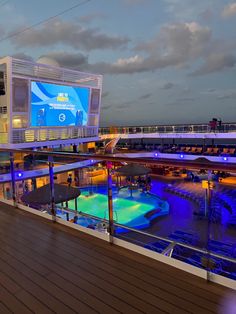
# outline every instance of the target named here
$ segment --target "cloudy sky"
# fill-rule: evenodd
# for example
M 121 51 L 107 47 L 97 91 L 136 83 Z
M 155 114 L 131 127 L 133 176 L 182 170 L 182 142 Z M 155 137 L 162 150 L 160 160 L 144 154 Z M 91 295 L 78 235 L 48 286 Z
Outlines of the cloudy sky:
M 220 0 L 82 0 L 22 0 L 0 0 L 0 55 L 9 55 L 36 60 L 43 55 L 56 59 L 61 66 L 103 74 L 104 78 L 101 117 L 101 125 L 131 125 L 208 122 L 213 116 L 226 121 L 236 121 L 236 1 Z M 48 18 L 78 4 L 78 6 L 67 12 L 52 19 Z M 40 25 L 40 22 L 47 19 L 46 23 Z

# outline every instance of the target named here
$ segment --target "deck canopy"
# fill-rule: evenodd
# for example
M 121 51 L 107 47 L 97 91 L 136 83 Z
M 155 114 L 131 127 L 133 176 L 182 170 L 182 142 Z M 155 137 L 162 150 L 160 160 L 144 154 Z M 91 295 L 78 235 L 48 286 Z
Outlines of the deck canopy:
M 150 169 L 138 164 L 128 164 L 116 170 L 117 173 L 124 176 L 132 176 L 130 177 L 146 175 L 152 171 Z

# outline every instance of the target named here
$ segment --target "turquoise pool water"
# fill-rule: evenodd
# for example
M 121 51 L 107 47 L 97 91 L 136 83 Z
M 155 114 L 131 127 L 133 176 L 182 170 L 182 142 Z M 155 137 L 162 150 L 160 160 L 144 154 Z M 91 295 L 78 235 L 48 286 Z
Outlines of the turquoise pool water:
M 118 192 L 114 189 L 113 200 L 113 217 L 115 222 L 125 225 L 133 227 L 139 226 L 143 228 L 149 226 L 150 220 L 153 216 L 148 218 L 144 216 L 149 212 L 156 210 L 154 214 L 155 217 L 167 214 L 169 213 L 169 208 L 168 203 L 154 196 L 137 191 L 133 192 L 133 197 L 130 197 L 130 193 L 127 189 L 123 189 Z M 106 189 L 101 187 L 92 194 L 90 194 L 88 189 L 82 189 L 81 194 L 77 201 L 78 211 L 103 219 L 108 219 L 108 202 L 106 193 Z M 69 201 L 69 209 L 75 209 L 74 201 Z

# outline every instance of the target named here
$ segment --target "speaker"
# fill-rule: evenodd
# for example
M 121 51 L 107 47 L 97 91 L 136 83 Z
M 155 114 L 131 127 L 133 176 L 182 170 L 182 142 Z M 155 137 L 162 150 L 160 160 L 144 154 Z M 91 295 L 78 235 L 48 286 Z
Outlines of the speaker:
M 38 110 L 36 114 L 36 119 L 37 123 L 36 121 L 37 126 L 46 126 L 46 110 L 43 108 L 42 108 Z
M 83 111 L 81 110 L 77 110 L 75 120 L 75 126 L 82 126 L 83 124 Z

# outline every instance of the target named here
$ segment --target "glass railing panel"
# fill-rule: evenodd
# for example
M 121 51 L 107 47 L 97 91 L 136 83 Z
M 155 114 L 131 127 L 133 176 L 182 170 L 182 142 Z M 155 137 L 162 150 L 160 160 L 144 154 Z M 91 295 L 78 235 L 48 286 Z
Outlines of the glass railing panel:
M 187 125 L 169 125 L 153 126 L 149 126 L 127 127 L 122 127 L 120 133 L 126 133 L 130 134 L 137 133 L 142 133 L 140 132 L 147 133 L 158 132 L 163 133 L 165 132 L 172 133 L 170 132 L 183 133 L 197 132 L 196 133 L 210 132 L 210 125 L 208 124 L 195 124 L 193 125 L 189 124 Z M 235 132 L 236 130 L 236 124 L 230 124 L 224 123 L 226 124 L 217 125 L 215 132 Z M 110 134 L 114 133 L 113 129 L 107 128 L 100 128 L 99 131 L 101 135 L 104 134 Z M 119 129 L 118 127 L 117 130 Z
M 236 279 L 236 208 L 235 200 L 236 196 L 236 182 L 234 177 L 227 177 L 228 183 L 226 185 L 224 180 L 219 180 L 221 176 L 221 172 L 215 172 L 213 178 L 215 181 L 211 191 L 209 218 L 209 226 L 208 249 L 210 251 L 212 263 L 213 264 L 210 270 L 212 272 L 232 279 Z
M 17 203 L 23 205 L 27 206 L 36 211 L 46 214 L 52 214 L 51 206 L 50 187 L 49 164 L 48 160 L 48 156 L 39 155 L 35 156 L 31 154 L 28 154 L 23 157 L 23 165 L 20 171 L 21 176 L 20 178 L 16 171 L 17 178 L 16 185 L 16 189 Z
M 12 188 L 11 184 L 8 179 L 10 178 L 10 154 L 6 152 L 0 152 L 0 197 L 4 199 L 11 200 L 12 200 Z
M 189 170 L 160 165 L 134 164 L 117 161 L 111 163 L 103 160 L 94 160 L 91 155 L 85 160 L 76 159 L 73 154 L 68 158 L 64 156 L 54 156 L 53 159 L 39 155 L 33 157 L 23 156 L 23 162 L 16 166 L 17 155 L 14 153 L 14 170 L 16 202 L 28 206 L 36 211 L 54 216 L 58 221 L 62 220 L 98 231 L 105 234 L 112 233 L 112 221 L 114 225 L 114 237 L 135 244 L 155 253 L 162 254 L 207 271 L 210 275 L 215 274 L 235 280 L 236 268 L 236 236 L 235 232 L 236 216 L 235 198 L 236 200 L 235 177 L 228 177 L 227 185 L 220 178 L 223 173 L 200 170 Z M 0 192 L 4 198 L 13 199 L 12 183 L 8 181 L 1 185 Z M 64 193 L 58 193 L 66 199 L 58 198 L 57 186 L 64 187 Z M 54 189 L 54 204 L 52 198 L 52 185 Z M 36 191 L 35 199 L 29 196 Z M 29 166 L 25 167 L 24 161 L 28 162 Z M 73 197 L 67 197 L 73 191 Z M 48 194 L 47 201 L 42 202 Z M 10 192 L 6 195 L 7 186 Z
M 79 191 L 79 195 L 71 200 L 57 204 L 57 217 L 83 227 L 88 228 L 107 234 L 109 217 L 108 212 L 107 185 L 107 171 L 105 165 L 102 161 L 97 161 L 90 159 L 82 161 L 77 160 L 76 167 L 72 168 L 72 164 L 70 165 L 71 169 L 68 171 L 61 172 L 57 176 L 57 183 L 69 186 L 73 189 Z
M 128 179 L 126 186 L 121 186 L 118 190 L 113 193 L 114 212 L 116 212 L 117 218 L 116 232 L 115 236 L 124 240 L 143 247 L 152 251 L 170 256 L 174 258 L 200 268 L 206 269 L 205 264 L 209 254 L 207 250 L 208 246 L 209 227 L 208 218 L 208 210 L 206 200 L 205 190 L 202 186 L 202 180 L 208 177 L 208 173 L 198 172 L 188 172 L 168 167 L 162 174 L 152 175 L 151 173 L 146 176 L 136 175 Z

